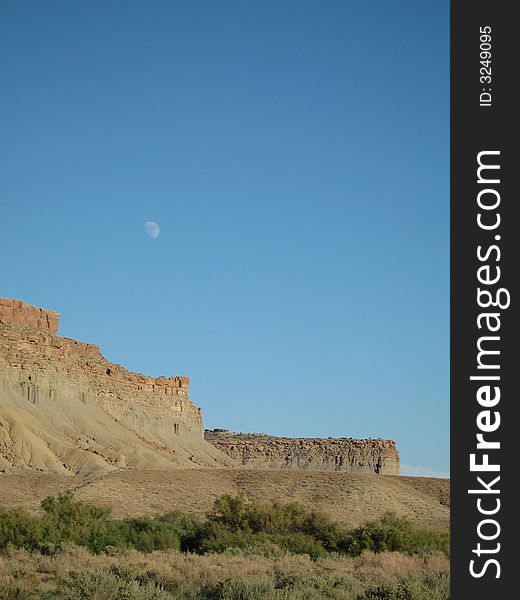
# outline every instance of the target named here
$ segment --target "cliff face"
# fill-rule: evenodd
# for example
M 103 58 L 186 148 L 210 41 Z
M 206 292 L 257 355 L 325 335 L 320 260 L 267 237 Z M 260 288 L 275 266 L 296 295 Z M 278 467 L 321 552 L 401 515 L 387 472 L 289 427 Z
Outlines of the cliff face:
M 12 299 L 0 298 L 0 325 L 4 325 L 15 326 L 35 330 L 53 336 L 57 335 L 60 314 L 54 311 L 49 311 L 29 305 L 25 302 Z
M 341 471 L 375 473 L 386 475 L 400 475 L 400 463 L 399 454 L 394 441 L 377 439 L 323 438 L 281 438 L 260 434 L 238 434 L 219 429 L 205 431 L 205 439 L 243 466 L 255 469 L 299 469 L 325 471 Z
M 166 470 L 174 468 L 239 466 L 257 469 L 294 469 L 366 472 L 399 475 L 399 455 L 394 442 L 389 440 L 278 438 L 260 434 L 234 434 L 226 430 L 203 431 L 201 411 L 189 398 L 189 379 L 185 377 L 150 377 L 133 373 L 105 359 L 97 346 L 57 336 L 60 314 L 31 306 L 21 301 L 0 298 L 0 470 L 27 469 L 67 474 L 102 473 L 118 469 L 141 469 Z
M 96 346 L 57 336 L 59 315 L 16 300 L 0 298 L 0 469 L 26 468 L 65 473 L 85 473 L 126 468 L 164 469 L 184 467 L 229 465 L 233 462 L 204 440 L 201 412 L 188 397 L 189 379 L 185 377 L 153 378 L 131 372 L 106 360 Z

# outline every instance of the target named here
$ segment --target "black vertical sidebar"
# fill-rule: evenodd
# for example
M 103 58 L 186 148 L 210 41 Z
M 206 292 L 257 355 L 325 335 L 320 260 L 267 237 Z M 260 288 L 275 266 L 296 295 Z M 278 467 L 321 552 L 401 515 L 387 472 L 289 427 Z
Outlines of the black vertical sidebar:
M 520 266 L 520 229 L 516 217 L 520 203 L 520 171 L 519 154 L 515 144 L 519 128 L 515 92 L 518 87 L 520 26 L 514 16 L 515 3 L 506 1 L 452 0 L 451 9 L 451 492 L 452 499 L 451 520 L 452 549 L 451 560 L 452 600 L 470 600 L 511 598 L 520 569 L 516 566 L 519 498 L 513 488 L 519 477 L 516 459 L 520 438 L 517 406 L 519 399 L 520 364 L 518 315 Z M 478 466 L 488 460 L 494 471 L 471 471 L 469 458 L 473 453 Z M 481 305 L 491 298 L 496 303 L 486 308 L 478 304 L 478 288 L 491 292 L 481 296 Z M 500 168 L 483 168 L 478 178 L 479 155 L 483 164 Z M 477 447 L 479 432 L 487 446 Z M 508 295 L 500 289 L 510 293 L 510 306 L 506 308 Z M 479 318 L 483 314 L 495 315 Z

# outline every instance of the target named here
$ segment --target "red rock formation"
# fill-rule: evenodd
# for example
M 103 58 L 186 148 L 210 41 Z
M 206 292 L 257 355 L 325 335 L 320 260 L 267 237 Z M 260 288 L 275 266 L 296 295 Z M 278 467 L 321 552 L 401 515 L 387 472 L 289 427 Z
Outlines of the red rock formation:
M 5 324 L 33 328 L 43 333 L 56 336 L 58 328 L 58 323 L 60 315 L 57 312 L 44 310 L 30 305 L 22 301 L 5 298 L 0 298 L 0 324 Z

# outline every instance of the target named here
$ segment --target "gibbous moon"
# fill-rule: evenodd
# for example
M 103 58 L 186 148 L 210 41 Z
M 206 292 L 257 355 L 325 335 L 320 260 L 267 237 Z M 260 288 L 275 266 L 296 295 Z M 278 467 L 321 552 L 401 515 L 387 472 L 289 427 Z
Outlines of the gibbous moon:
M 151 238 L 154 239 L 158 237 L 160 233 L 160 229 L 157 223 L 156 223 L 152 221 L 149 221 L 145 223 L 144 228 L 146 235 Z

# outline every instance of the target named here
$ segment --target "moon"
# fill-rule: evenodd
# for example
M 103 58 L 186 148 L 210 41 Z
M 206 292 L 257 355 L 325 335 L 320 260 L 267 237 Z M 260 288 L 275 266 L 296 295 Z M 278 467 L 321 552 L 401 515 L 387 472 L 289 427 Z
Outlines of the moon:
M 145 223 L 144 228 L 145 232 L 148 237 L 152 239 L 156 239 L 159 235 L 160 234 L 160 230 L 159 226 L 156 222 L 152 221 L 149 221 Z

